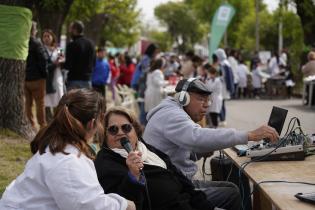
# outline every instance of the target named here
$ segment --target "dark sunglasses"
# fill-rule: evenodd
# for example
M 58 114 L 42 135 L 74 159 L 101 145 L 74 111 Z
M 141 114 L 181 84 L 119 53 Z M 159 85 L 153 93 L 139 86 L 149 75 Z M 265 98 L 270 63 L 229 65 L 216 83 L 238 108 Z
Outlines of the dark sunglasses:
M 113 135 L 113 136 L 118 134 L 119 130 L 119 127 L 117 125 L 113 125 L 109 127 L 108 126 L 107 130 L 109 133 L 109 134 Z M 125 134 L 129 133 L 132 129 L 132 125 L 130 124 L 124 124 L 120 126 L 121 129 L 124 134 Z

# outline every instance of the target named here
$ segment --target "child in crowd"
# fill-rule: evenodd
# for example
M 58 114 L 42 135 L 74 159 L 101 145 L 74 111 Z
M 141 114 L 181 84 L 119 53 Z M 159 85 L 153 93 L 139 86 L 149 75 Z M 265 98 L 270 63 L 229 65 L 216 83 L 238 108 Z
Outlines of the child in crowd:
M 106 98 L 106 87 L 110 73 L 110 67 L 107 61 L 104 59 L 106 55 L 106 51 L 105 48 L 101 47 L 97 49 L 97 57 L 94 69 L 92 75 L 92 85 L 93 89 L 100 93 Z
M 208 109 L 208 113 L 207 116 L 209 122 L 211 120 L 212 125 L 214 128 L 218 127 L 218 117 L 222 107 L 222 99 L 223 101 L 222 94 L 222 83 L 219 76 L 217 71 L 214 67 L 209 64 L 205 64 L 204 67 L 208 72 L 209 77 L 206 82 L 206 84 L 211 92 L 212 90 L 211 97 L 211 103 Z

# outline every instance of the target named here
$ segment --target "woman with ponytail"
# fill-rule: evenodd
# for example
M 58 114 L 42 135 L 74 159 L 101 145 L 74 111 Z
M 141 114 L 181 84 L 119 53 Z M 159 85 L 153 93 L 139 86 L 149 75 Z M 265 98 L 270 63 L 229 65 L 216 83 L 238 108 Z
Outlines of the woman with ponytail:
M 102 116 L 105 110 L 105 103 L 103 99 L 100 95 L 93 91 L 85 89 L 75 89 L 70 91 L 61 98 L 54 117 L 47 127 L 42 129 L 31 143 L 31 150 L 34 155 L 27 163 L 24 172 L 13 181 L 6 189 L 0 201 L 0 209 L 39 209 L 52 210 L 63 209 L 102 210 L 106 209 L 115 210 L 135 209 L 133 203 L 116 194 L 105 194 L 98 181 L 93 162 L 94 155 L 89 146 L 90 141 L 96 136 L 101 137 L 102 131 Z

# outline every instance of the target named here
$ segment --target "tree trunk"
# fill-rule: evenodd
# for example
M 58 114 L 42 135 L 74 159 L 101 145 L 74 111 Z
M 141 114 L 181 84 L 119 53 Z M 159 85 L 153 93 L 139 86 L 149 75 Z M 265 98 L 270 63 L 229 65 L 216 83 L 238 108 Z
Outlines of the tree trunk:
M 0 128 L 8 129 L 13 131 L 27 139 L 31 140 L 34 136 L 34 132 L 29 122 L 26 117 L 25 113 L 24 100 L 24 92 L 25 70 L 25 61 L 19 60 L 0 58 L 0 123 Z M 2 0 L 1 4 L 12 6 L 17 6 L 31 8 L 32 6 L 32 0 Z
M 314 20 L 315 16 L 315 7 L 312 1 L 313 0 L 295 0 L 297 11 L 298 16 L 299 16 L 303 27 L 304 37 L 304 41 L 305 45 L 310 46 L 315 44 L 315 24 Z
M 49 8 L 43 7 L 43 5 L 41 1 L 35 1 L 34 0 L 36 13 L 39 18 L 39 24 L 41 29 L 50 29 L 56 34 L 58 41 L 59 42 L 61 34 L 62 26 L 74 0 L 65 0 L 65 5 L 61 8 Z
M 25 114 L 24 97 L 25 66 L 26 62 L 25 61 L 9 59 L 0 58 L 0 121 L 0 128 L 2 128 L 11 130 L 27 139 L 31 140 L 34 136 L 34 132 Z
M 107 21 L 108 20 L 107 15 L 102 13 L 103 14 L 97 14 L 92 17 L 91 17 L 89 22 L 85 23 L 85 33 L 86 37 L 92 40 L 95 44 L 99 46 L 103 46 L 104 43 L 102 39 L 102 35 L 103 27 Z

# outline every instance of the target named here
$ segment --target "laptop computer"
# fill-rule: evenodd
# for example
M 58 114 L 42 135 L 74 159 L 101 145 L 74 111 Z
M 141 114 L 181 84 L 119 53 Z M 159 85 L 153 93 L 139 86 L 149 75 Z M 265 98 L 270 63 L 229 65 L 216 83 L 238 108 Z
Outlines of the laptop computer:
M 289 110 L 284 109 L 279 107 L 273 106 L 268 123 L 268 125 L 274 128 L 275 128 L 279 135 L 280 136 L 288 111 Z
M 268 125 L 274 128 L 275 128 L 279 135 L 280 135 L 283 128 L 284 123 L 288 112 L 288 110 L 284 109 L 279 107 L 273 106 L 268 122 Z M 246 144 L 248 145 L 235 145 L 233 148 L 237 153 L 240 156 L 244 156 L 247 154 L 247 150 L 253 146 L 257 145 L 258 144 L 250 145 Z M 263 140 L 266 141 L 268 140 Z

